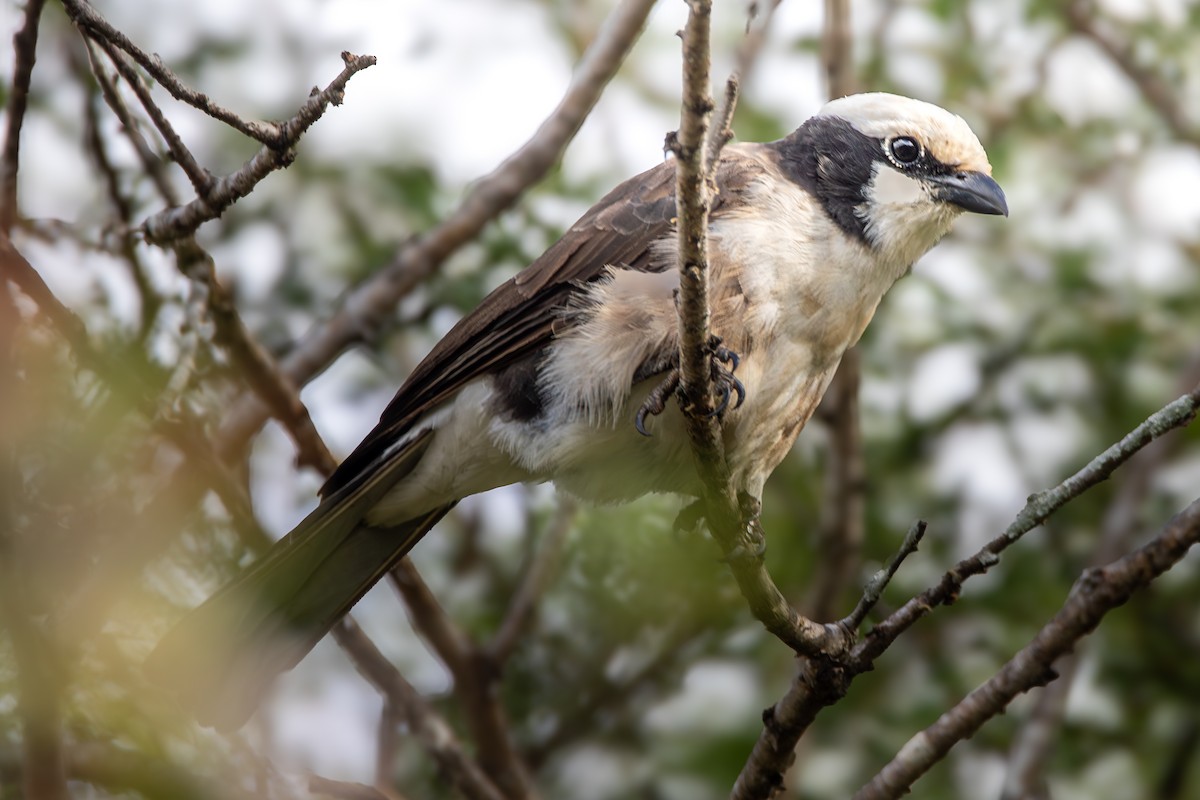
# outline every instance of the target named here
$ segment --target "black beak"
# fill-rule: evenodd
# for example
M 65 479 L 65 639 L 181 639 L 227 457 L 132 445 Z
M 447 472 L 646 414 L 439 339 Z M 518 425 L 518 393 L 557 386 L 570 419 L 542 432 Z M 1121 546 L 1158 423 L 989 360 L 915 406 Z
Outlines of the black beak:
M 1004 193 L 996 181 L 989 176 L 980 172 L 963 171 L 947 175 L 933 177 L 927 180 L 934 185 L 934 195 L 937 199 L 960 207 L 967 211 L 975 213 L 1008 216 L 1008 209 Z

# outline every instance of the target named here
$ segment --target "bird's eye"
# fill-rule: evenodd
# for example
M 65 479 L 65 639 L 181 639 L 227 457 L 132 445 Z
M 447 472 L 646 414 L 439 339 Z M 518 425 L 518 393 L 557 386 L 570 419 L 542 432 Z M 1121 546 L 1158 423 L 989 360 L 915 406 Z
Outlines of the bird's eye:
M 897 164 L 906 166 L 911 165 L 917 162 L 921 155 L 921 150 L 920 146 L 915 139 L 905 136 L 901 136 L 891 140 L 889 146 L 890 152 Z

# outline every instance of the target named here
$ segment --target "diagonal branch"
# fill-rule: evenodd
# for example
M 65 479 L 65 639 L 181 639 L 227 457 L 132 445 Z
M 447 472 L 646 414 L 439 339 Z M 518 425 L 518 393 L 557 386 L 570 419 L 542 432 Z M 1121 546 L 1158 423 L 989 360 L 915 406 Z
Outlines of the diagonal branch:
M 1096 23 L 1096 10 L 1093 3 L 1086 0 L 1071 0 L 1063 5 L 1063 12 L 1069 25 L 1074 31 L 1090 40 L 1106 54 L 1112 61 L 1135 85 L 1145 101 L 1160 115 L 1170 130 L 1178 139 L 1195 144 L 1200 144 L 1200 128 L 1189 118 L 1180 104 L 1177 94 L 1158 73 L 1140 63 L 1132 47 L 1113 38 Z
M 344 68 L 325 89 L 313 92 L 308 100 L 293 117 L 281 125 L 279 143 L 265 146 L 236 172 L 212 181 L 207 192 L 181 207 L 165 209 L 146 220 L 141 227 L 146 240 L 153 243 L 164 244 L 192 234 L 205 222 L 217 218 L 237 200 L 247 195 L 271 172 L 289 166 L 295 157 L 294 148 L 304 133 L 322 116 L 329 105 L 341 105 L 348 82 L 354 75 L 376 63 L 374 56 L 342 52 Z
M 1153 541 L 1108 566 L 1085 570 L 1061 610 L 1040 630 L 1033 640 L 989 679 L 923 731 L 913 737 L 881 771 L 853 797 L 857 800 L 880 800 L 904 796 L 915 781 L 962 739 L 969 737 L 987 721 L 1002 712 L 1017 695 L 1055 679 L 1052 663 L 1072 650 L 1078 641 L 1096 628 L 1107 612 L 1125 603 L 1135 591 L 1144 588 L 1184 557 L 1191 547 L 1200 541 L 1200 498 L 1176 515 Z
M 346 617 L 331 630 L 339 645 L 350 654 L 358 671 L 387 698 L 387 703 L 404 712 L 410 729 L 437 763 L 443 774 L 468 800 L 506 800 L 499 790 L 467 754 L 451 728 L 350 618 Z
M 63 4 L 72 21 L 90 39 L 106 43 L 128 54 L 176 99 L 193 107 L 267 146 L 279 148 L 287 146 L 288 141 L 282 128 L 278 124 L 246 121 L 241 117 L 217 104 L 204 94 L 188 88 L 165 66 L 157 55 L 147 53 L 136 46 L 125 34 L 113 27 L 88 3 L 83 0 L 63 0 Z
M 1200 409 L 1200 386 L 1159 410 L 1115 444 L 1093 459 L 1088 465 L 1052 489 L 1031 496 L 1029 502 L 1006 531 L 974 555 L 957 563 L 933 586 L 898 609 L 856 644 L 847 658 L 837 661 L 826 658 L 810 658 L 794 679 L 786 695 L 764 713 L 764 727 L 734 787 L 733 800 L 749 800 L 766 797 L 782 782 L 783 775 L 792 763 L 797 742 L 823 708 L 840 701 L 857 675 L 872 670 L 875 662 L 900 635 L 937 606 L 955 601 L 965 579 L 985 572 L 997 563 L 1001 552 L 1070 501 L 1110 477 L 1119 466 L 1163 434 L 1191 423 Z

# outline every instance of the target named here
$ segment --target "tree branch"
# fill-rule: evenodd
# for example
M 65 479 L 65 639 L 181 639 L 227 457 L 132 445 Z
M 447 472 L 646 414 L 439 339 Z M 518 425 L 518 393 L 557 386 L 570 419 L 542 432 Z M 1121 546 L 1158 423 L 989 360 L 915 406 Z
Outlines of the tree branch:
M 248 121 L 215 103 L 204 94 L 188 88 L 165 66 L 157 55 L 149 54 L 139 48 L 122 32 L 114 28 L 88 3 L 81 0 L 63 0 L 63 5 L 73 22 L 87 38 L 100 42 L 105 42 L 128 54 L 176 99 L 193 107 L 269 147 L 282 148 L 289 146 L 287 135 L 279 124 Z
M 907 794 L 911 785 L 959 741 L 970 736 L 992 717 L 1000 713 L 1019 694 L 1054 679 L 1053 662 L 1073 649 L 1077 641 L 1094 630 L 1107 612 L 1125 603 L 1135 591 L 1142 589 L 1184 557 L 1188 550 L 1200 540 L 1200 500 L 1196 500 L 1173 518 L 1153 541 L 1104 568 L 1087 569 L 1076 583 L 1063 607 L 1039 632 L 1030 643 L 1005 664 L 995 675 L 944 714 L 932 725 L 912 738 L 882 770 L 855 795 L 855 800 L 881 800 Z
M 453 621 L 438 602 L 409 559 L 405 558 L 388 574 L 403 598 L 414 626 L 446 665 L 453 678 L 455 695 L 459 700 L 478 752 L 478 759 L 482 768 L 508 798 L 534 798 L 536 794 L 528 772 L 516 749 L 505 710 L 495 691 L 498 675 L 495 664 Z
M 874 663 L 898 636 L 939 605 L 954 602 L 965 579 L 987 571 L 998 562 L 1000 552 L 1074 498 L 1108 478 L 1114 470 L 1145 446 L 1168 431 L 1189 424 L 1200 409 L 1200 384 L 1191 391 L 1153 414 L 1122 439 L 1092 460 L 1088 465 L 1051 490 L 1033 495 L 1010 527 L 976 554 L 959 562 L 944 575 L 939 583 L 912 599 L 878 625 L 841 660 L 818 657 L 808 659 L 781 700 L 764 712 L 764 727 L 733 789 L 732 800 L 754 800 L 767 797 L 779 786 L 794 757 L 795 745 L 823 708 L 841 700 L 856 676 L 874 668 Z
M 855 650 L 855 659 L 862 665 L 869 665 L 902 633 L 937 606 L 954 602 L 965 580 L 974 575 L 983 574 L 998 562 L 1000 553 L 1069 502 L 1106 479 L 1122 464 L 1151 442 L 1172 429 L 1189 425 L 1200 409 L 1200 384 L 1191 391 L 1156 412 L 1119 441 L 1094 458 L 1082 469 L 1052 489 L 1031 495 L 1025 506 L 1005 531 L 974 555 L 961 561 L 944 575 L 940 583 L 908 602 L 873 629 Z
M 346 617 L 333 628 L 332 632 L 339 645 L 350 654 L 358 671 L 387 698 L 387 702 L 404 712 L 411 730 L 439 766 L 443 774 L 468 800 L 505 800 L 505 796 L 468 756 L 450 727 L 350 618 Z
M 1161 117 L 1173 134 L 1182 141 L 1200 145 L 1200 130 L 1187 116 L 1176 95 L 1160 75 L 1140 63 L 1131 47 L 1115 40 L 1096 24 L 1097 13 L 1093 3 L 1088 0 L 1071 0 L 1063 5 L 1063 12 L 1071 29 L 1096 44 L 1134 84 L 1145 100 Z
M 1045 764 L 1055 749 L 1054 735 L 1061 724 L 1066 702 L 1078 668 L 1080 654 L 1072 653 L 1059 661 L 1054 667 L 1060 677 L 1037 694 L 1036 705 L 1015 736 L 1010 750 L 1008 771 L 1002 800 L 1023 800 L 1034 797 L 1044 784 Z M 1090 567 L 1099 567 L 1121 556 L 1142 528 L 1138 518 L 1154 478 L 1182 442 L 1182 430 L 1176 429 L 1151 442 L 1130 459 L 1128 475 L 1116 489 L 1101 521 L 1097 547 L 1087 562 Z M 1200 384 L 1200 351 L 1196 351 L 1185 373 L 1183 387 Z
M 24 23 L 13 37 L 14 71 L 12 87 L 7 100 L 7 118 L 2 152 L 0 156 L 0 234 L 9 235 L 18 216 L 18 186 L 17 182 L 19 166 L 20 136 L 28 103 L 32 72 L 36 59 L 36 50 L 39 23 L 45 0 L 27 0 Z

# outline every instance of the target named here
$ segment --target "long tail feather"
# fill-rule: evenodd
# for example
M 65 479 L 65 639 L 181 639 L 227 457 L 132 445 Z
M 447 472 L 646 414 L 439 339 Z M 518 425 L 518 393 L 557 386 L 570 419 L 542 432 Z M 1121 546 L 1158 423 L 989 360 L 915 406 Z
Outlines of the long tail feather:
M 143 666 L 148 678 L 177 694 L 202 723 L 227 731 L 241 726 L 259 704 L 273 678 L 296 665 L 352 606 L 451 508 L 451 504 L 390 528 L 375 528 L 362 524 L 366 513 L 411 471 L 428 447 L 432 431 L 422 431 L 383 464 L 329 496 L 292 531 L 234 581 L 191 612 L 163 638 Z

